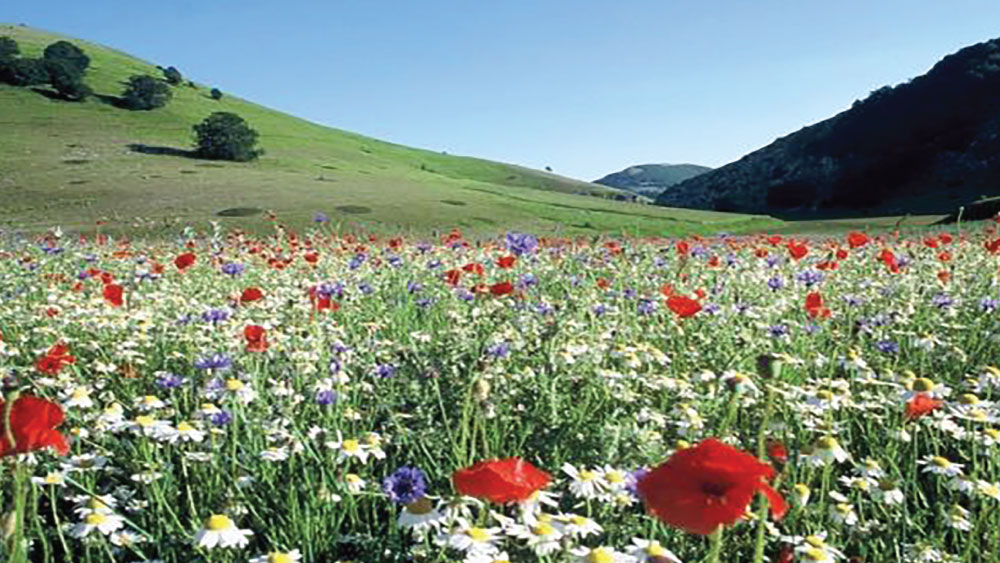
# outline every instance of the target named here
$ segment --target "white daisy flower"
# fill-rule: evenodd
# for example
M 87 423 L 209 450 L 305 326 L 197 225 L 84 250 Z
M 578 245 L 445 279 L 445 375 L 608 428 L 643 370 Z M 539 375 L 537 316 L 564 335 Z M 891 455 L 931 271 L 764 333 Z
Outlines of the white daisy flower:
M 197 547 L 206 549 L 238 547 L 245 547 L 249 542 L 249 536 L 253 535 L 252 531 L 238 528 L 228 516 L 224 515 L 214 514 L 205 521 L 203 528 L 198 531 L 194 538 L 194 542 Z
M 111 512 L 95 511 L 85 515 L 81 521 L 74 525 L 71 529 L 70 534 L 77 538 L 83 538 L 87 536 L 95 530 L 106 536 L 116 531 L 124 525 L 124 520 L 119 516 Z
M 652 563 L 682 563 L 682 561 L 672 552 L 664 547 L 656 540 L 649 540 L 638 538 L 632 538 L 632 544 L 629 548 L 629 553 L 637 563 L 647 562 Z
M 603 546 L 592 548 L 582 546 L 568 550 L 572 555 L 576 556 L 577 560 L 582 563 L 632 563 L 636 560 L 632 556 L 618 551 L 613 548 Z
M 924 465 L 923 472 L 952 477 L 962 475 L 963 471 L 963 465 L 953 462 L 942 456 L 927 455 L 917 461 L 918 465 Z
M 281 551 L 275 551 L 249 559 L 249 563 L 298 563 L 302 558 L 301 552 L 297 549 L 285 552 Z
M 598 468 L 590 469 L 583 468 L 578 470 L 576 467 L 569 463 L 565 463 L 562 467 L 563 472 L 569 475 L 572 480 L 569 486 L 569 491 L 576 496 L 585 499 L 597 499 L 602 496 L 608 489 L 608 485 L 604 478 L 602 470 Z

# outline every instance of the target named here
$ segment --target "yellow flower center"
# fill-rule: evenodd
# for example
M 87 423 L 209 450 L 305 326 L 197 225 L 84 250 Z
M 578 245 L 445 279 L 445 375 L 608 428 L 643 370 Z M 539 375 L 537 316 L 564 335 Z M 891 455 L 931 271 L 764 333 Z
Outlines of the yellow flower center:
M 682 450 L 686 449 L 690 447 L 690 443 L 684 440 L 677 440 L 675 446 L 677 450 Z
M 177 430 L 180 432 L 190 432 L 195 430 L 195 427 L 185 421 L 181 421 L 177 426 Z
M 55 473 L 48 473 L 44 480 L 46 484 L 58 484 L 62 483 L 62 475 Z
M 234 524 L 230 518 L 224 515 L 212 515 L 206 522 L 206 527 L 212 531 L 221 531 L 230 529 L 234 527 Z
M 973 420 L 981 422 L 987 420 L 988 416 L 984 410 L 978 409 L 970 411 L 969 415 Z
M 135 421 L 139 426 L 144 427 L 150 426 L 154 424 L 155 420 L 152 416 L 146 415 L 140 415 L 135 418 Z
M 533 534 L 540 536 L 547 536 L 551 535 L 555 533 L 555 528 L 551 524 L 544 522 L 540 522 L 532 528 Z
M 803 552 L 806 559 L 812 561 L 828 561 L 829 559 L 828 555 L 824 550 L 816 548 L 809 548 Z
M 667 555 L 666 549 L 661 546 L 658 541 L 651 541 L 645 550 L 647 555 L 651 557 L 660 557 L 665 559 Z
M 836 439 L 832 437 L 827 436 L 825 437 L 821 437 L 817 442 L 817 448 L 827 450 L 832 450 L 838 447 L 838 443 Z
M 94 512 L 87 515 L 85 519 L 85 524 L 92 526 L 99 526 L 105 523 L 108 519 L 107 515 L 100 513 Z
M 110 508 L 105 502 L 95 497 L 89 500 L 87 506 L 91 510 L 96 511 L 103 510 L 107 510 Z
M 953 464 L 949 460 L 943 457 L 939 456 L 934 456 L 931 460 L 932 464 L 938 467 L 945 468 L 949 467 Z
M 85 388 L 79 387 L 74 390 L 72 394 L 72 398 L 78 400 L 89 398 L 89 391 Z
M 794 486 L 794 490 L 796 494 L 800 497 L 804 497 L 810 494 L 810 488 L 806 485 L 802 483 L 799 483 Z
M 827 401 L 834 399 L 834 395 L 831 391 L 823 389 L 817 392 L 817 397 L 822 400 Z
M 276 552 L 268 553 L 268 563 L 293 563 L 294 560 L 292 556 L 287 553 Z
M 363 444 L 370 446 L 376 446 L 381 443 L 381 439 L 378 434 L 371 433 L 367 433 L 363 438 Z
M 594 472 L 586 469 L 579 472 L 579 479 L 582 481 L 591 481 L 597 478 L 597 474 Z
M 486 529 L 478 527 L 472 527 L 467 530 L 466 533 L 472 540 L 476 542 L 483 543 L 487 542 L 491 539 L 491 535 Z
M 836 510 L 843 515 L 849 514 L 853 509 L 850 504 L 842 503 L 838 503 L 836 506 Z
M 863 491 L 868 489 L 869 485 L 868 481 L 864 479 L 856 479 L 854 482 L 854 487 L 858 489 Z
M 614 556 L 609 551 L 604 548 L 597 548 L 590 551 L 586 560 L 591 563 L 614 563 Z
M 824 540 L 818 536 L 810 535 L 805 538 L 805 542 L 811 546 L 815 548 L 821 548 L 826 545 Z
M 587 522 L 586 518 L 578 515 L 574 515 L 569 519 L 574 525 L 579 526 L 584 526 Z
M 423 515 L 432 512 L 433 506 L 430 500 L 425 497 L 421 497 L 421 498 L 407 505 L 406 506 L 406 511 L 415 515 Z
M 360 444 L 357 440 L 349 439 L 343 441 L 342 446 L 343 451 L 350 453 L 354 453 L 360 450 Z
M 1000 440 L 1000 430 L 992 428 L 986 428 L 983 432 L 989 437 L 995 440 Z
M 932 390 L 935 385 L 933 381 L 927 378 L 920 377 L 914 380 L 912 385 L 914 391 L 921 392 L 928 392 Z
M 618 471 L 614 470 L 606 473 L 605 477 L 609 483 L 619 484 L 625 482 L 625 475 Z
M 353 484 L 358 484 L 362 482 L 362 479 L 356 474 L 350 473 L 345 475 L 345 479 L 348 483 Z
M 244 383 L 238 379 L 232 378 L 226 380 L 226 386 L 227 390 L 232 391 L 238 391 L 244 388 Z
M 144 396 L 143 401 L 146 405 L 151 405 L 156 403 L 160 400 L 155 396 L 151 395 L 148 395 Z
M 973 393 L 964 393 L 959 398 L 959 403 L 966 405 L 974 405 L 980 402 L 979 398 Z

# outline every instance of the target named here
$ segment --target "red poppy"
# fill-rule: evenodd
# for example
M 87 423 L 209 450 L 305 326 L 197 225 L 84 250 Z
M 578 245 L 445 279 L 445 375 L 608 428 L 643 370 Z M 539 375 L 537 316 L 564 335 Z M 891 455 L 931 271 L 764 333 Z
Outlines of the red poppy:
M 941 283 L 946 284 L 951 280 L 951 272 L 944 270 L 937 272 L 937 277 Z
M 652 470 L 637 482 L 637 491 L 651 513 L 665 522 L 691 533 L 705 535 L 711 534 L 721 525 L 731 525 L 742 517 L 757 491 L 763 493 L 771 503 L 771 515 L 778 520 L 786 513 L 787 505 L 781 495 L 764 481 L 775 476 L 775 470 L 752 455 L 734 448 L 714 438 L 709 438 L 690 448 L 678 450 L 665 462 Z
M 859 232 L 855 231 L 848 234 L 847 238 L 848 244 L 852 249 L 863 247 L 867 244 L 869 240 L 866 234 Z
M 836 258 L 839 260 L 845 260 L 849 255 L 849 254 L 846 250 L 842 249 L 838 249 L 835 254 Z
M 311 264 L 316 264 L 319 259 L 319 254 L 315 252 L 311 252 L 304 255 L 304 260 Z
M 787 463 L 788 457 L 787 447 L 781 441 L 774 439 L 768 439 L 766 443 L 766 450 L 768 458 L 773 462 L 779 464 L 783 464 Z
M 551 476 L 528 462 L 517 457 L 512 457 L 500 460 L 481 461 L 470 467 L 456 471 L 452 477 L 455 488 L 460 494 L 484 499 L 497 504 L 526 501 L 537 491 L 551 483 Z
M 57 375 L 64 366 L 75 363 L 75 357 L 69 354 L 68 346 L 60 342 L 51 347 L 46 354 L 46 355 L 36 360 L 35 364 L 36 370 L 45 375 Z
M 680 241 L 676 243 L 675 247 L 677 254 L 683 256 L 687 256 L 690 250 L 690 245 L 684 241 Z
M 183 271 L 194 264 L 196 260 L 196 255 L 193 253 L 185 253 L 180 255 L 175 258 L 174 263 L 178 270 Z
M 500 257 L 496 262 L 497 266 L 503 269 L 508 269 L 514 266 L 516 262 L 516 257 L 512 255 Z
M 485 271 L 484 265 L 477 263 L 470 263 L 463 266 L 462 269 L 464 272 L 477 274 L 478 275 L 483 275 Z
M 769 244 L 773 246 L 778 246 L 776 245 L 780 244 L 783 239 L 783 237 L 779 235 L 773 235 L 767 238 L 767 240 Z
M 255 287 L 250 287 L 243 290 L 240 297 L 240 303 L 245 304 L 253 302 L 259 300 L 263 298 L 263 292 L 259 288 Z
M 938 240 L 942 243 L 945 244 L 949 244 L 953 241 L 953 237 L 950 234 L 946 233 L 942 233 L 938 236 Z
M 808 247 L 804 244 L 797 243 L 793 242 L 789 242 L 787 249 L 790 255 L 793 259 L 798 260 L 804 257 L 808 254 Z
M 264 327 L 257 325 L 247 325 L 244 330 L 244 337 L 246 341 L 246 350 L 250 352 L 263 352 L 267 350 L 268 344 Z
M 710 267 L 718 267 L 720 263 L 719 257 L 714 255 L 709 258 L 707 265 Z
M 605 289 L 609 288 L 611 284 L 607 279 L 602 277 L 597 279 L 596 282 L 597 287 L 601 289 Z
M 489 288 L 490 293 L 495 296 L 503 296 L 512 293 L 514 289 L 513 285 L 507 281 L 492 284 Z
M 816 292 L 807 294 L 804 307 L 811 318 L 826 318 L 831 315 L 831 311 L 825 307 L 823 299 L 820 293 Z
M 952 260 L 952 255 L 950 252 L 946 251 L 941 251 L 937 256 L 938 260 L 942 262 L 948 262 Z
M 664 284 L 660 289 L 661 294 L 662 294 L 666 297 L 670 297 L 674 295 L 674 289 L 672 285 L 668 284 Z
M 691 298 L 679 295 L 673 295 L 667 299 L 666 303 L 669 309 L 682 318 L 691 317 L 700 311 L 702 307 L 699 302 Z
M 928 237 L 923 240 L 923 243 L 926 247 L 931 248 L 938 248 L 938 240 L 932 237 Z
M 934 398 L 925 393 L 917 393 L 906 403 L 905 410 L 905 416 L 907 420 L 914 420 L 932 412 L 942 406 L 942 401 Z
M 104 299 L 114 307 L 119 307 L 123 305 L 123 288 L 117 284 L 109 284 L 105 286 L 104 285 L 103 294 Z
M 462 274 L 461 270 L 456 269 L 452 269 L 445 272 L 444 277 L 445 281 L 448 285 L 455 286 L 460 282 L 461 274 Z
M 68 440 L 55 429 L 64 421 L 63 410 L 57 404 L 33 396 L 25 395 L 16 399 L 11 409 L 9 420 L 0 420 L 0 456 L 24 453 L 49 447 L 55 448 L 62 456 L 69 452 Z M 8 422 L 10 434 L 14 437 L 15 444 L 11 444 L 8 438 Z M 0 400 L 0 412 L 4 412 L 5 404 Z

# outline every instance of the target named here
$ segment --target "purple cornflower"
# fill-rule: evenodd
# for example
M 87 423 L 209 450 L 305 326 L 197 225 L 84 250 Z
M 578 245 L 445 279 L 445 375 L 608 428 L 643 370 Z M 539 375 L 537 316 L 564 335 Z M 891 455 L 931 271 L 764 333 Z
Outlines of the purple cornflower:
M 765 261 L 769 268 L 773 268 L 777 266 L 782 263 L 784 259 L 779 255 L 774 254 L 770 254 L 766 257 Z
M 233 417 L 228 411 L 224 410 L 219 411 L 210 415 L 209 419 L 212 424 L 216 426 L 223 426 L 228 424 L 232 421 Z
M 985 312 L 995 312 L 1000 306 L 1000 300 L 991 298 L 984 298 L 980 300 L 979 305 L 980 311 Z
M 313 216 L 313 222 L 320 223 L 325 223 L 330 221 L 329 216 L 322 212 L 316 212 Z
M 780 325 L 774 325 L 768 328 L 768 332 L 772 337 L 777 338 L 785 336 L 788 334 L 788 330 L 787 326 L 778 324 Z
M 155 382 L 160 388 L 169 389 L 178 388 L 186 382 L 185 378 L 172 373 L 164 373 L 156 378 Z
M 335 403 L 337 399 L 337 394 L 332 390 L 328 389 L 324 389 L 317 392 L 315 398 L 316 403 L 323 406 L 327 406 Z
M 420 292 L 423 288 L 422 284 L 415 281 L 410 281 L 407 285 L 407 291 L 411 294 Z
M 547 303 L 543 302 L 536 305 L 536 313 L 543 316 L 548 315 L 554 312 L 554 308 Z
M 208 370 L 226 370 L 232 367 L 232 361 L 230 357 L 223 353 L 217 353 L 204 358 L 199 358 L 194 362 L 194 366 L 199 369 Z
M 230 315 L 228 311 L 221 309 L 211 309 L 202 313 L 201 317 L 204 322 L 216 324 L 228 320 Z
M 653 300 L 644 298 L 640 300 L 638 304 L 637 309 L 638 314 L 643 315 L 650 315 L 654 313 L 656 309 L 656 302 Z
M 354 256 L 350 261 L 348 265 L 350 270 L 355 270 L 361 266 L 365 261 L 366 257 L 363 253 L 359 253 Z
M 491 346 L 487 348 L 487 354 L 493 357 L 498 359 L 507 357 L 509 354 L 509 343 L 503 342 Z
M 932 298 L 933 305 L 940 309 L 945 309 L 951 307 L 956 302 L 953 298 L 948 295 L 943 293 L 939 293 Z
M 847 295 L 842 297 L 846 305 L 850 307 L 856 307 L 860 306 L 863 302 L 859 297 L 851 295 Z
M 395 268 L 399 268 L 403 264 L 403 260 L 397 255 L 391 255 L 386 259 L 389 265 Z
M 638 482 L 650 472 L 649 468 L 643 467 L 639 467 L 626 475 L 625 482 L 625 487 L 627 491 L 637 498 L 639 498 L 639 494 L 637 488 Z
M 433 270 L 441 268 L 443 264 L 441 260 L 435 259 L 431 260 L 427 263 L 427 268 L 431 270 Z
M 896 354 L 901 350 L 898 344 L 892 341 L 884 340 L 876 343 L 876 348 L 881 352 L 887 354 Z
M 232 276 L 236 276 L 241 274 L 244 272 L 244 268 L 243 264 L 234 262 L 226 262 L 221 268 L 222 273 Z
M 394 365 L 390 364 L 377 364 L 375 367 L 375 375 L 380 377 L 385 378 L 391 377 L 395 375 L 397 369 Z
M 811 287 L 823 281 L 825 276 L 822 272 L 814 270 L 807 270 L 798 274 L 796 278 L 799 282 L 804 283 L 807 287 Z
M 607 309 L 605 305 L 603 304 L 598 304 L 593 306 L 592 311 L 595 315 L 600 316 L 604 315 L 605 314 Z
M 505 238 L 506 246 L 510 252 L 516 256 L 520 256 L 534 252 L 537 247 L 538 243 L 537 239 L 533 235 L 513 232 L 507 232 Z
M 538 285 L 538 279 L 536 275 L 532 273 L 525 273 L 521 278 L 518 284 L 519 289 L 524 289 Z
M 403 505 L 408 505 L 424 497 L 427 489 L 426 476 L 420 469 L 403 465 L 383 480 L 382 487 L 383 492 L 395 503 Z
M 784 282 L 782 278 L 778 276 L 772 276 L 767 282 L 768 287 L 775 291 L 782 289 L 784 286 Z
M 464 301 L 472 301 L 475 299 L 475 295 L 470 291 L 464 288 L 460 288 L 455 292 L 458 298 Z
M 367 295 L 374 293 L 374 288 L 367 282 L 360 282 L 358 285 L 358 289 L 362 294 Z
M 416 243 L 415 247 L 419 252 L 423 253 L 427 253 L 433 248 L 432 245 L 424 241 Z
M 426 309 L 433 305 L 434 301 L 432 298 L 425 297 L 421 297 L 415 301 L 416 306 L 422 309 Z

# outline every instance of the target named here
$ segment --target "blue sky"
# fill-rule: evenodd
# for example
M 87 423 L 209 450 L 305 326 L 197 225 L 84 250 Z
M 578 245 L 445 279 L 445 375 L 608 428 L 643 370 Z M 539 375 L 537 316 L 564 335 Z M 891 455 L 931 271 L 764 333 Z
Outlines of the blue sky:
M 633 164 L 649 162 L 691 162 L 717 167 L 805 125 L 829 117 L 881 85 L 898 83 L 925 72 L 936 60 L 964 46 L 1000 35 L 1000 3 L 996 0 L 686 0 L 557 1 L 553 0 L 452 1 L 380 0 L 227 0 L 143 2 L 102 0 L 37 2 L 20 0 L 0 6 L 0 22 L 22 23 L 106 44 L 159 64 L 177 66 L 186 76 L 259 103 L 324 124 L 404 144 L 521 164 L 590 180 Z

